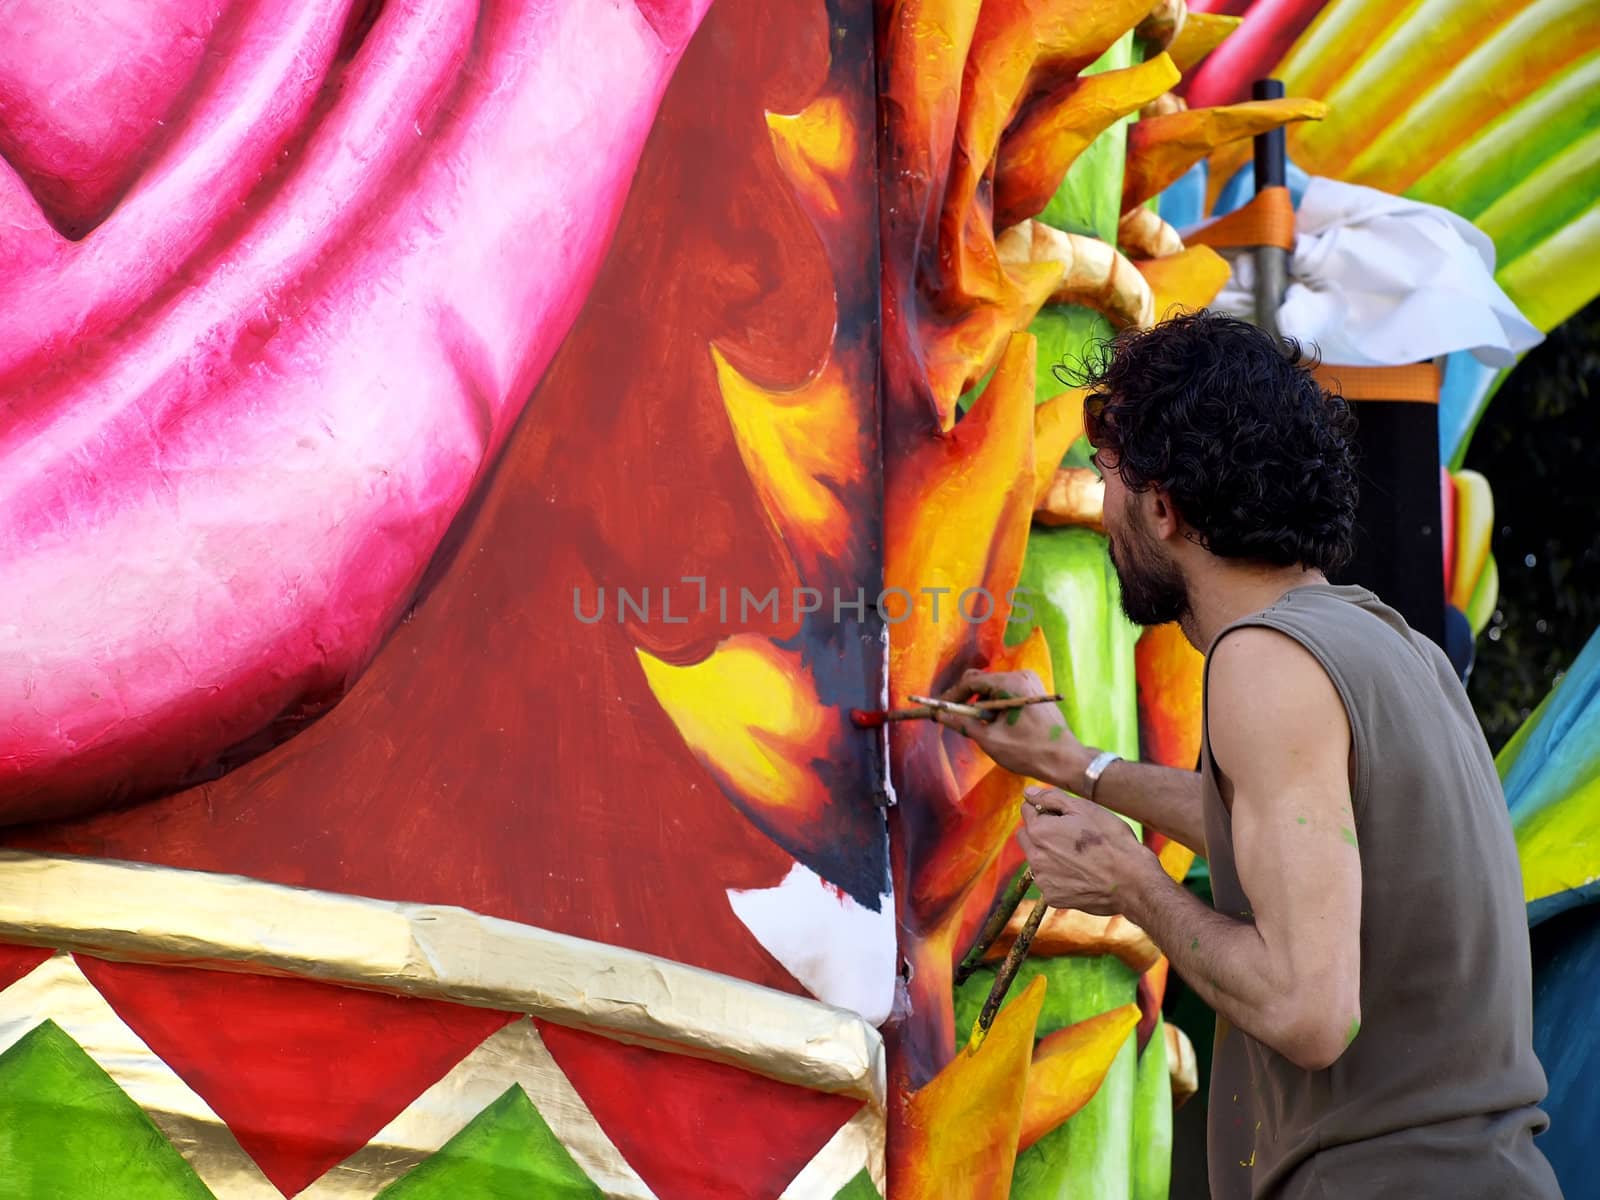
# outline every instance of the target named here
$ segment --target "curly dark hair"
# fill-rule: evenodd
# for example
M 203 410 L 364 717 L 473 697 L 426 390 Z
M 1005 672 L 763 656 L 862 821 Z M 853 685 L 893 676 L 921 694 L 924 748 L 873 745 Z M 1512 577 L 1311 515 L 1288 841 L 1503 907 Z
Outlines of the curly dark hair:
M 1205 310 L 1175 317 L 1147 330 L 1130 330 L 1103 344 L 1079 370 L 1056 374 L 1089 389 L 1085 405 L 1087 431 L 1106 469 L 1115 469 L 1129 489 L 1165 488 L 1202 546 L 1220 557 L 1335 571 L 1352 557 L 1357 496 L 1353 414 L 1342 396 L 1322 390 L 1310 370 L 1316 361 L 1294 339 L 1281 339 L 1231 316 Z

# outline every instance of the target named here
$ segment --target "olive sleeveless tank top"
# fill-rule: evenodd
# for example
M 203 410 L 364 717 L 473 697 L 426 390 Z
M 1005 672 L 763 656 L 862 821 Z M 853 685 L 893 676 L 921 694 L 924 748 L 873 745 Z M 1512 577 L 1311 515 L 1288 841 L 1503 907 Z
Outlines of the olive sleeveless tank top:
M 1227 627 L 1217 640 L 1244 626 L 1267 626 L 1296 640 L 1322 664 L 1343 699 L 1352 732 L 1351 784 L 1362 871 L 1360 1026 L 1357 1037 L 1330 1069 L 1308 1072 L 1218 1018 L 1209 1098 L 1208 1163 L 1213 1200 L 1329 1198 L 1416 1200 L 1544 1200 L 1561 1196 L 1554 1174 L 1532 1139 L 1549 1124 L 1539 1105 L 1546 1095 L 1547 1080 L 1532 1048 L 1531 967 L 1520 870 L 1499 778 L 1464 690 L 1443 652 L 1365 588 L 1315 585 L 1292 590 L 1271 607 Z M 1202 793 L 1214 903 L 1218 911 L 1242 917 L 1252 910 L 1234 865 L 1230 814 L 1220 794 L 1207 731 L 1202 740 Z

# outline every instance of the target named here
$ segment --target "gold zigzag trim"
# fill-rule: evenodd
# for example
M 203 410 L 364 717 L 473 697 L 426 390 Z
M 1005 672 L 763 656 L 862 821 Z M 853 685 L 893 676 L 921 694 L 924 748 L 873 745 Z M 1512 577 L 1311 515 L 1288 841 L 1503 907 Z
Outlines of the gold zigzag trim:
M 623 1041 L 720 1062 L 806 1089 L 856 1096 L 883 1110 L 886 1085 L 881 1035 L 855 1013 L 641 952 L 580 939 L 454 907 L 392 902 L 277 885 L 236 876 L 74 857 L 0 851 L 0 941 L 56 948 L 130 962 L 201 961 L 220 970 L 295 976 L 361 988 L 525 1013 Z

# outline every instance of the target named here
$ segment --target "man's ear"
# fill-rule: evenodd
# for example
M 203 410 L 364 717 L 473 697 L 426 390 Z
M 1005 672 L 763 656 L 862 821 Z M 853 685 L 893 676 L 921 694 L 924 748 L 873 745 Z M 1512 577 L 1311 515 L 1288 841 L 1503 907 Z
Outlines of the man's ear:
M 1166 541 L 1182 536 L 1183 530 L 1183 521 L 1169 493 L 1163 488 L 1151 488 L 1147 494 L 1147 515 L 1149 519 L 1148 526 L 1152 534 L 1159 540 Z

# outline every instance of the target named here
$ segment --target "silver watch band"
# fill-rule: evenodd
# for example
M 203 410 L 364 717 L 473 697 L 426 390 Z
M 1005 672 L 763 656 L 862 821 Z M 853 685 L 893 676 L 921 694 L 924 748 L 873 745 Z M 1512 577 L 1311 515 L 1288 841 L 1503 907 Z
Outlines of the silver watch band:
M 1085 798 L 1092 801 L 1100 778 L 1106 769 L 1114 762 L 1121 760 L 1122 756 L 1114 752 L 1108 751 L 1102 751 L 1091 762 L 1085 771 L 1085 779 L 1086 783 Z

